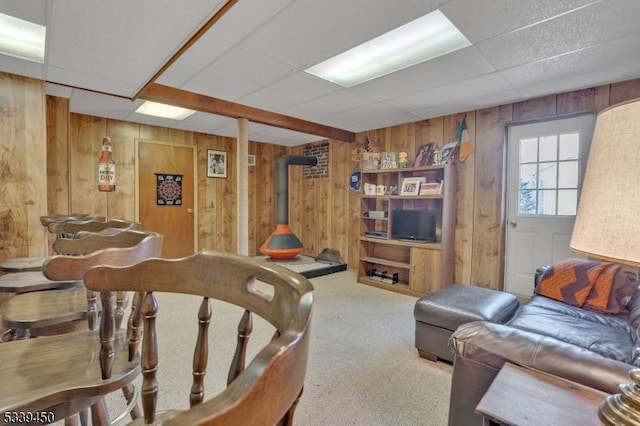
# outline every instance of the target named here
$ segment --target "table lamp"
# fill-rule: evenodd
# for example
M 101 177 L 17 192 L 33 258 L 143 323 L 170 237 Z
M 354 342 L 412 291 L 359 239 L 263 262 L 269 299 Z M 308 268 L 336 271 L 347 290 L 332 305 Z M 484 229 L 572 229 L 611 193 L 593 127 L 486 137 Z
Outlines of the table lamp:
M 631 101 L 615 105 L 604 110 L 598 115 L 595 128 L 571 242 L 571 248 L 591 258 L 630 266 L 636 268 L 640 266 L 640 173 L 638 167 L 640 163 L 640 98 Z M 630 372 L 632 383 L 619 385 L 621 393 L 609 396 L 599 407 L 599 418 L 606 425 L 640 425 L 640 369 L 634 367 Z

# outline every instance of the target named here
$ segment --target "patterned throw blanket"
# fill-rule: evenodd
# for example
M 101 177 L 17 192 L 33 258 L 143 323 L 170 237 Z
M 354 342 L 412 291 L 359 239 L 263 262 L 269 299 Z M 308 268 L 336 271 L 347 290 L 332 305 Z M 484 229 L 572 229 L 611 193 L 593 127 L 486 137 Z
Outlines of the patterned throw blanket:
M 536 289 L 536 293 L 575 306 L 606 313 L 615 314 L 628 312 L 627 306 L 633 294 L 636 281 L 631 274 L 623 270 L 620 266 L 609 263 L 576 259 L 568 259 L 553 266 L 545 272 Z

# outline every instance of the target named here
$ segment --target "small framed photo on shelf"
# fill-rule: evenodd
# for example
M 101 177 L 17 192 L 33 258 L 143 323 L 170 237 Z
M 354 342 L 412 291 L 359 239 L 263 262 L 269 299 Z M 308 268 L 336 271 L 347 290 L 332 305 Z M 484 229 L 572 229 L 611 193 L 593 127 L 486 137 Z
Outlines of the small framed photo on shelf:
M 435 143 L 431 142 L 421 146 L 418 150 L 412 167 L 421 167 L 429 165 L 435 149 Z
M 424 177 L 410 177 L 403 179 L 402 184 L 400 195 L 406 196 L 407 195 L 419 195 L 421 184 L 427 179 Z
M 447 144 L 446 144 L 441 148 L 440 153 L 440 164 L 443 165 L 448 164 L 453 158 L 455 150 L 458 145 L 458 142 L 452 142 Z
M 396 152 L 383 152 L 382 155 L 382 169 L 393 169 L 398 168 L 398 156 Z
M 420 188 L 419 195 L 438 195 L 442 194 L 442 183 L 444 182 L 440 181 L 442 182 L 425 182 L 421 183 Z
M 368 152 L 364 152 L 363 155 L 362 166 L 362 170 L 368 171 L 369 170 L 378 170 L 380 167 L 381 157 L 381 153 Z

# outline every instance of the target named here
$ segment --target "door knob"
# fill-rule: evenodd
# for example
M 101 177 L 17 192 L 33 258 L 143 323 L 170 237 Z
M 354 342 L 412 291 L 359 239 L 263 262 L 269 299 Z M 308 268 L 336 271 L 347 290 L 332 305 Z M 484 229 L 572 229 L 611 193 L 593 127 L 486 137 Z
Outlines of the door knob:
M 512 228 L 515 228 L 517 226 L 517 222 L 513 221 L 510 221 L 509 224 Z
M 187 210 L 188 214 L 192 215 L 194 211 L 192 210 L 194 209 L 188 208 Z

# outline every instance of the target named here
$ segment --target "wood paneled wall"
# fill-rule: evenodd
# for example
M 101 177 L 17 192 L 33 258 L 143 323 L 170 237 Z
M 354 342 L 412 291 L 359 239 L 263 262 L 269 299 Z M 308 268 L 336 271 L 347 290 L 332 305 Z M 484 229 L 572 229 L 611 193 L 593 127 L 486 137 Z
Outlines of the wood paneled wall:
M 206 149 L 227 150 L 229 166 L 235 164 L 235 139 L 70 113 L 67 100 L 45 97 L 42 82 L 0 73 L 0 105 L 2 105 L 0 175 L 3 190 L 0 194 L 0 208 L 12 208 L 11 214 L 4 224 L 5 249 L 1 252 L 2 257 L 36 255 L 46 249 L 46 238 L 38 220 L 41 214 L 77 211 L 101 213 L 111 217 L 134 219 L 134 142 L 135 138 L 198 145 L 199 216 L 198 233 L 200 247 L 234 252 L 236 227 L 235 208 L 237 186 L 232 169 L 227 179 L 206 178 L 205 169 Z M 504 244 L 504 171 L 506 154 L 505 129 L 508 124 L 590 111 L 599 111 L 608 106 L 640 96 L 640 79 L 467 112 L 467 123 L 475 151 L 465 162 L 457 165 L 458 180 L 455 249 L 455 280 L 489 288 L 502 288 Z M 302 167 L 290 167 L 289 216 L 291 229 L 303 242 L 309 254 L 316 255 L 324 248 L 337 249 L 351 268 L 357 268 L 360 204 L 358 193 L 349 189 L 350 174 L 359 167 L 352 157 L 352 150 L 368 138 L 376 151 L 396 151 L 404 149 L 413 154 L 423 143 L 434 142 L 440 145 L 453 140 L 458 123 L 464 114 L 461 113 L 360 133 L 355 144 L 330 140 L 330 176 L 325 178 L 302 179 Z M 250 142 L 249 153 L 256 156 L 256 167 L 249 167 L 249 250 L 253 255 L 275 228 L 278 160 L 284 154 L 302 155 L 304 147 L 287 148 L 279 145 Z M 118 163 L 118 191 L 114 193 L 98 193 L 95 189 L 95 166 L 103 136 L 111 136 Z
M 47 186 L 45 93 L 42 81 L 0 73 L 0 259 L 23 256 L 41 256 L 47 253 L 47 235 L 38 218 L 47 213 Z

